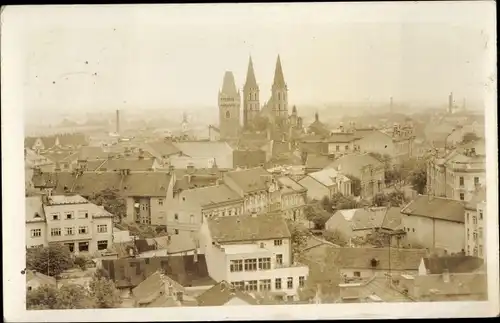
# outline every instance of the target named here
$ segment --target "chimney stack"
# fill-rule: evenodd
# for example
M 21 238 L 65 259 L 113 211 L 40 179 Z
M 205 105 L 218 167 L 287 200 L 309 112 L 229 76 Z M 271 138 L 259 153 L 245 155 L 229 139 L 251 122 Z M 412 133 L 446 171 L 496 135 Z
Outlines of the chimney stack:
M 451 113 L 452 113 L 453 105 L 453 92 L 451 92 L 449 96 L 448 108 L 448 112 Z
M 119 133 L 120 131 L 120 115 L 119 110 L 116 110 L 116 133 Z

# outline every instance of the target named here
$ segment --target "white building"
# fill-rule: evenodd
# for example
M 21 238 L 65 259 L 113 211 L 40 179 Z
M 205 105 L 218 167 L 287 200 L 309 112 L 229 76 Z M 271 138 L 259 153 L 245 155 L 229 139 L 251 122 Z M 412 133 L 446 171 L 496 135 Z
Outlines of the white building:
M 470 201 L 465 204 L 465 246 L 465 255 L 478 257 L 484 259 L 486 256 L 486 252 L 485 248 L 486 244 L 485 230 L 486 214 L 486 199 L 485 190 L 483 189 L 476 193 Z
M 26 198 L 26 247 L 45 246 L 51 242 L 61 243 L 67 246 L 71 252 L 92 254 L 99 250 L 105 250 L 109 248 L 113 240 L 113 227 L 112 225 L 113 215 L 106 211 L 101 207 L 91 203 L 84 198 L 78 195 L 68 196 L 58 195 L 60 196 L 35 196 Z
M 216 281 L 229 281 L 235 288 L 255 293 L 272 293 L 278 298 L 285 298 L 290 301 L 297 299 L 298 289 L 304 285 L 309 273 L 309 267 L 293 262 L 292 257 L 291 236 L 286 223 L 282 216 L 278 214 L 265 214 L 263 215 L 223 217 L 205 220 L 200 230 L 201 252 L 205 254 L 209 275 Z
M 299 181 L 299 184 L 307 189 L 307 195 L 309 199 L 320 200 L 326 196 L 326 197 L 330 198 L 337 193 L 341 193 L 346 196 L 350 196 L 352 191 L 351 188 L 351 180 L 336 169 L 331 168 L 327 168 L 320 171 L 311 173 L 309 174 Z

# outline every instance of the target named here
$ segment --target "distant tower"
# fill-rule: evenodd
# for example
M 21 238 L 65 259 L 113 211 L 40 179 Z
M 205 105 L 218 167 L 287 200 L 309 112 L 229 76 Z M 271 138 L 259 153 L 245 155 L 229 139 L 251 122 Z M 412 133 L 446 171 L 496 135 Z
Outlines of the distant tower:
M 253 66 L 252 58 L 250 56 L 249 60 L 248 69 L 247 73 L 246 80 L 243 90 L 243 123 L 244 127 L 247 127 L 255 117 L 259 114 L 260 108 L 259 92 L 259 88 L 256 79 Z
M 116 133 L 119 133 L 120 131 L 120 111 L 118 110 L 116 110 Z
M 298 122 L 298 120 L 297 109 L 295 105 L 292 108 L 292 113 L 290 117 L 290 124 L 293 126 L 297 126 Z
M 393 97 L 390 97 L 390 112 L 393 113 L 394 111 L 393 101 Z
M 449 96 L 448 109 L 448 113 L 450 113 L 450 115 L 453 111 L 453 92 L 451 92 Z
M 280 56 L 278 54 L 276 65 L 274 77 L 274 81 L 272 87 L 272 109 L 274 117 L 288 117 L 288 90 L 285 81 L 281 64 Z
M 224 76 L 222 89 L 219 92 L 218 98 L 219 110 L 219 117 L 220 135 L 221 139 L 233 139 L 238 137 L 240 125 L 240 104 L 241 102 L 240 93 L 236 88 L 233 72 L 227 71 Z
M 189 126 L 188 117 L 186 113 L 187 112 L 183 112 L 183 119 L 181 125 L 182 133 L 185 134 L 189 131 Z

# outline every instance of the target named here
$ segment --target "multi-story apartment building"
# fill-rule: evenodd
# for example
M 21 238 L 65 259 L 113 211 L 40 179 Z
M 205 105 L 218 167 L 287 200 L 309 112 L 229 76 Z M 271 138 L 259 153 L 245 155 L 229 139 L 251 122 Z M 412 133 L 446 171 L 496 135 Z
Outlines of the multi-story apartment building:
M 464 201 L 469 201 L 479 187 L 485 183 L 486 169 L 485 155 L 481 155 L 477 153 L 476 147 L 471 148 L 457 149 L 449 152 L 443 157 L 436 156 L 430 159 L 427 165 L 427 190 L 428 194 L 438 196 Z
M 272 174 L 268 172 L 262 167 L 258 167 L 242 170 L 231 171 L 224 174 L 223 180 L 225 184 L 235 191 L 238 195 L 242 197 L 244 201 L 243 209 L 244 213 L 264 213 L 269 211 L 270 201 L 269 195 L 270 189 L 275 191 L 278 190 L 276 182 L 273 178 Z
M 280 188 L 279 190 L 281 198 L 280 201 L 280 209 L 283 213 L 286 218 L 291 220 L 296 221 L 303 218 L 304 214 L 304 209 L 307 197 L 307 189 L 289 177 L 287 176 L 282 176 L 277 178 L 277 181 Z
M 183 234 L 191 232 L 196 232 L 200 229 L 200 225 L 207 219 L 215 217 L 221 217 L 239 215 L 243 213 L 243 198 L 225 184 L 219 182 L 217 185 L 202 187 L 181 191 L 173 196 L 169 203 L 169 209 L 166 223 L 168 231 L 174 234 Z
M 235 288 L 258 293 L 269 293 L 288 300 L 295 300 L 298 296 L 298 290 L 304 286 L 309 272 L 309 267 L 294 262 L 292 256 L 291 235 L 281 214 L 266 214 L 212 218 L 204 222 L 200 230 L 201 252 L 205 254 L 209 275 L 216 281 L 229 281 Z
M 66 196 L 61 195 L 51 196 L 41 196 L 27 197 L 26 231 L 27 229 L 26 240 L 27 247 L 44 246 L 51 242 L 55 242 L 63 244 L 72 252 L 77 254 L 84 253 L 93 254 L 99 250 L 107 250 L 112 243 L 113 231 L 112 223 L 113 219 L 113 215 L 106 211 L 101 207 L 91 203 L 87 200 L 79 195 Z
M 485 230 L 486 214 L 486 190 L 483 188 L 476 193 L 470 201 L 465 204 L 465 242 L 466 246 L 465 251 L 466 255 L 478 257 L 484 259 L 486 256 L 485 248 L 486 244 Z
M 355 154 L 350 154 L 344 155 L 334 161 L 328 166 L 325 168 L 334 168 L 343 174 L 347 175 L 351 175 L 359 179 L 361 183 L 361 197 L 365 198 L 369 198 L 382 191 L 385 186 L 385 169 L 383 163 L 367 153 L 361 154 L 357 153 Z

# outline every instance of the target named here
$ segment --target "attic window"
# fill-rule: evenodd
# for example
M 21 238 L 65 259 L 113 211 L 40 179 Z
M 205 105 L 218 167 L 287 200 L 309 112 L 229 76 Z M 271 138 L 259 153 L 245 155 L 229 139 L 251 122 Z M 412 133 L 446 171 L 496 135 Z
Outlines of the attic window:
M 38 212 L 35 212 L 34 217 L 36 218 L 40 218 L 41 217 Z
M 379 261 L 377 259 L 373 258 L 372 260 L 371 258 L 371 265 L 372 267 L 376 267 L 378 265 Z

